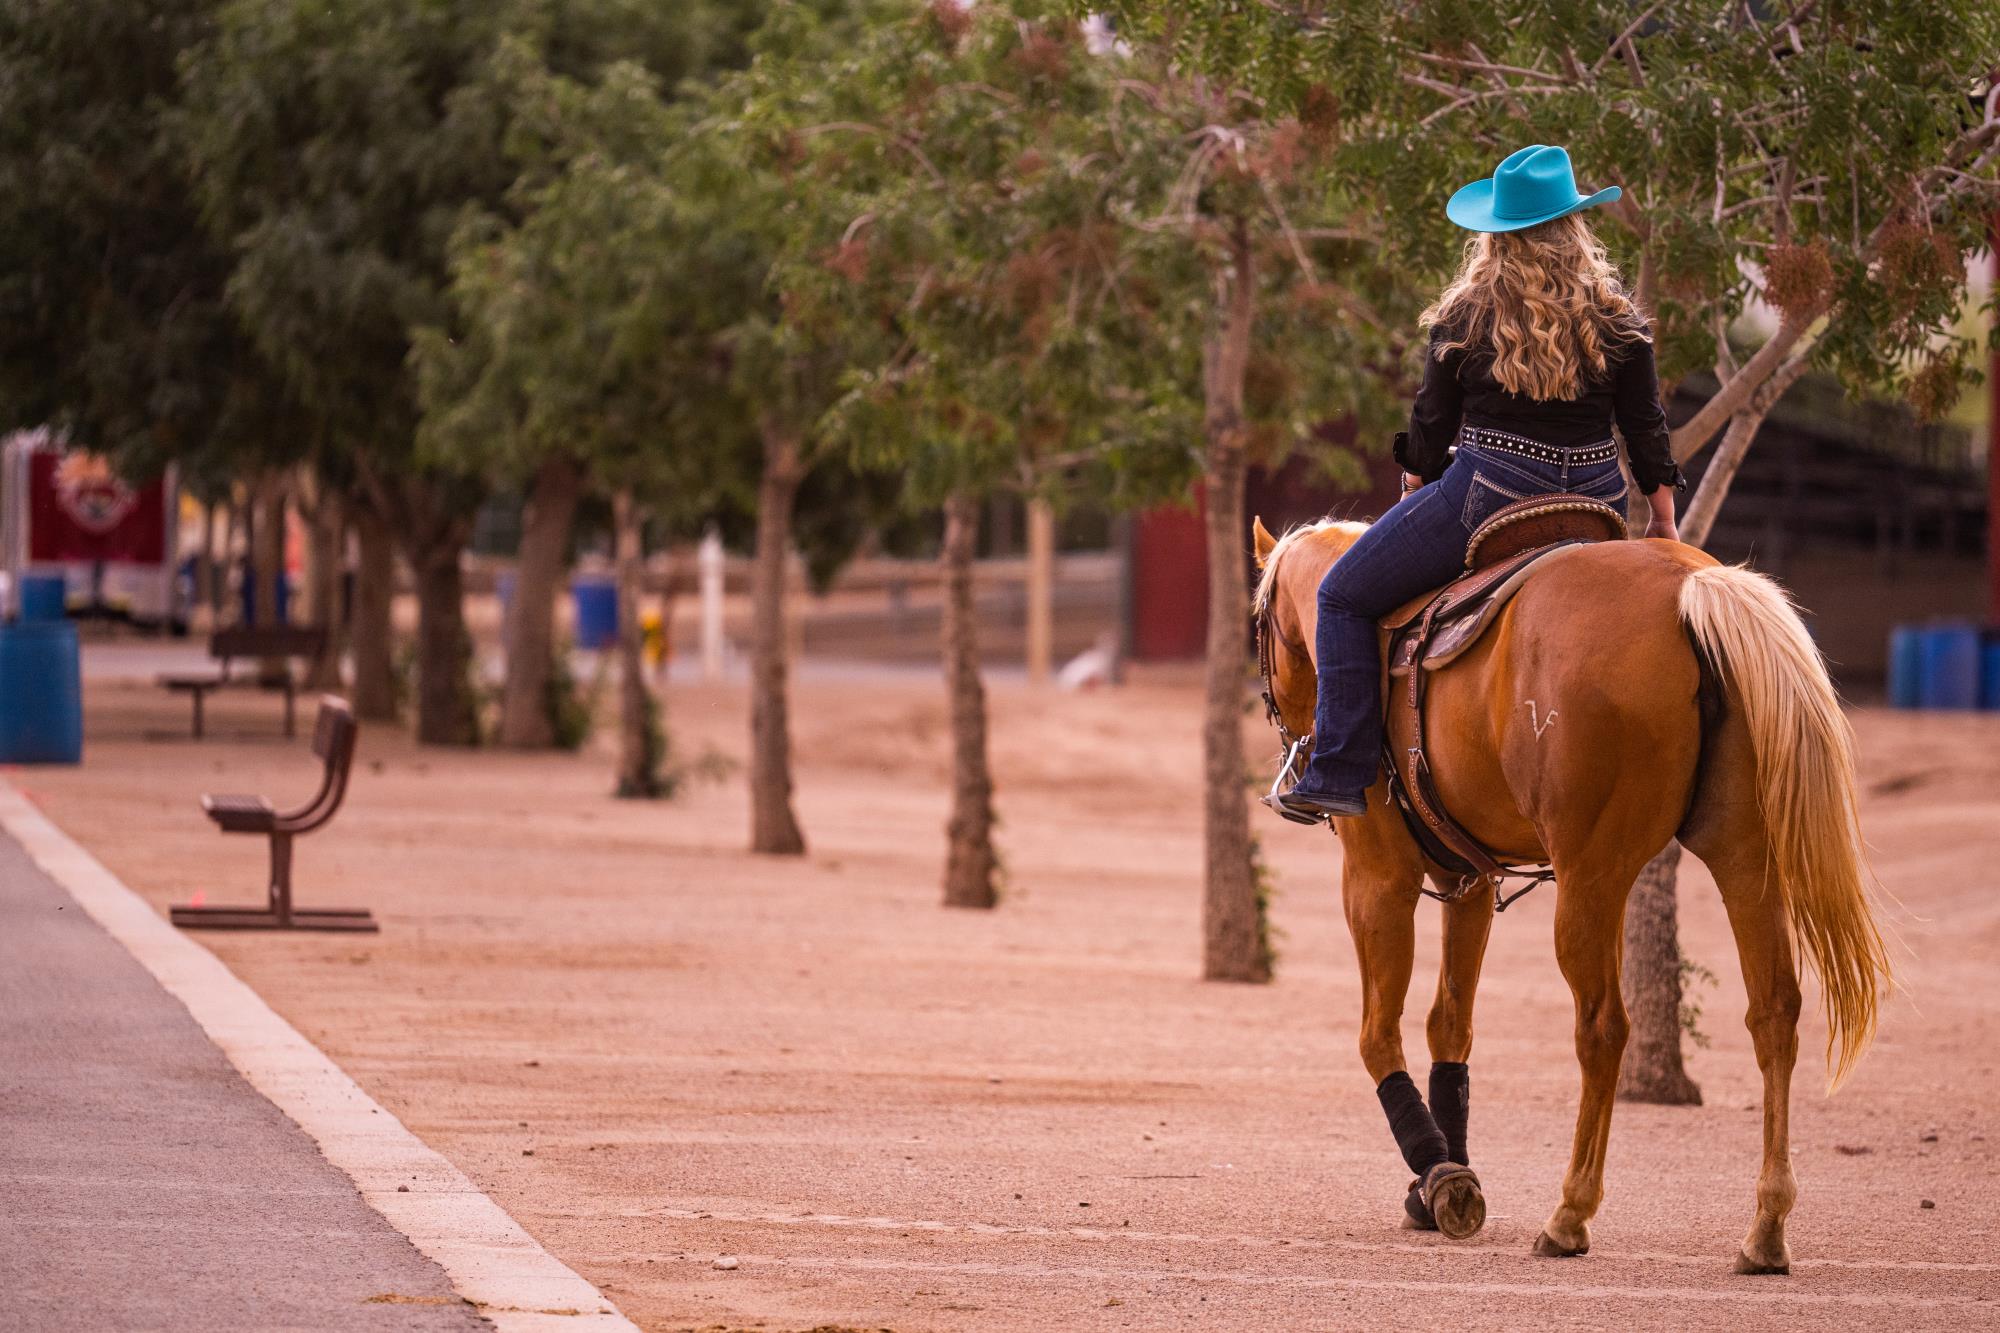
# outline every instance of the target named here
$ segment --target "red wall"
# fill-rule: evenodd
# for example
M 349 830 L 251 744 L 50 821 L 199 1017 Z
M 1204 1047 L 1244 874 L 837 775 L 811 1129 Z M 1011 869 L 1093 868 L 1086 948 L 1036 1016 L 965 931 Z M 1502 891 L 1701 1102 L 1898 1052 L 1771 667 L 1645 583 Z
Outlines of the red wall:
M 1204 656 L 1207 604 L 1204 516 L 1199 486 L 1192 506 L 1165 506 L 1138 515 L 1132 527 L 1132 655 L 1138 661 L 1194 660 Z M 1367 460 L 1372 488 L 1365 493 L 1342 490 L 1328 482 L 1309 458 L 1298 452 L 1279 470 L 1252 469 L 1246 485 L 1246 526 L 1243 539 L 1245 581 L 1255 579 L 1248 519 L 1259 516 L 1272 533 L 1330 514 L 1342 517 L 1373 517 L 1394 504 L 1398 496 L 1395 463 L 1383 456 Z M 1327 430 L 1327 437 L 1339 444 L 1352 444 L 1353 427 L 1340 422 Z
M 1139 514 L 1133 524 L 1132 549 L 1132 654 L 1140 661 L 1186 660 L 1204 655 L 1207 608 L 1204 509 L 1198 488 L 1193 506 L 1162 507 Z

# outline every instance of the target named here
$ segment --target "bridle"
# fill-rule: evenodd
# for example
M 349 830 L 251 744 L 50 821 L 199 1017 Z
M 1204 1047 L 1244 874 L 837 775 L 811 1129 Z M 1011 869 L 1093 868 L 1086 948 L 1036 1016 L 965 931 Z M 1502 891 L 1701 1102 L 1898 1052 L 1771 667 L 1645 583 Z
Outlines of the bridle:
M 1255 631 L 1262 700 L 1266 710 L 1267 721 L 1277 729 L 1283 748 L 1282 759 L 1269 793 L 1271 798 L 1297 781 L 1310 754 L 1314 738 L 1310 731 L 1301 736 L 1291 732 L 1275 699 L 1274 685 L 1275 665 L 1272 645 L 1274 641 L 1295 657 L 1311 659 L 1304 647 L 1286 636 L 1276 622 L 1274 602 L 1268 600 L 1255 619 Z

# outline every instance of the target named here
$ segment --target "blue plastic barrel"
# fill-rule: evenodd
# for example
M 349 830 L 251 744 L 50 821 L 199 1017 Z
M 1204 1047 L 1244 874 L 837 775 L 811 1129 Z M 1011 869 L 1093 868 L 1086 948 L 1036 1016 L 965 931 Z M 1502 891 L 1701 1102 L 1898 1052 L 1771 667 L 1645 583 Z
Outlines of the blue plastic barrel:
M 1929 709 L 1974 709 L 1979 704 L 1981 663 L 1981 635 L 1976 625 L 1960 622 L 1946 622 L 1924 627 L 1920 648 L 1920 706 Z
M 20 586 L 19 615 L 23 621 L 61 621 L 66 616 L 66 580 L 61 574 L 23 575 Z
M 76 626 L 65 620 L 42 620 L 0 625 L 0 763 L 79 763 L 82 756 L 82 721 L 79 648 Z
M 1888 669 L 1888 693 L 1890 705 L 1895 708 L 1914 709 L 1921 707 L 1922 689 L 1922 654 L 1923 630 L 1920 626 L 1903 625 L 1894 628 L 1891 632 Z
M 598 577 L 578 577 L 571 582 L 576 620 L 576 646 L 587 649 L 602 649 L 611 646 L 617 640 L 618 626 L 616 584 L 614 580 Z
M 1982 646 L 1980 694 L 1980 708 L 1990 710 L 2000 710 L 2000 631 L 1995 631 Z

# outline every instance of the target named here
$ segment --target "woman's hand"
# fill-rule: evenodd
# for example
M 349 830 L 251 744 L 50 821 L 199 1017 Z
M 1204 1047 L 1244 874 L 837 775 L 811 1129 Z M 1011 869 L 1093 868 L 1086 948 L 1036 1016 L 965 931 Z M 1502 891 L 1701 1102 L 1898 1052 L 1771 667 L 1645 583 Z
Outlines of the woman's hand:
M 1679 541 L 1674 505 L 1675 492 L 1673 487 L 1662 485 L 1646 495 L 1650 516 L 1645 535 L 1649 538 L 1660 538 Z
M 1416 493 L 1424 484 L 1423 479 L 1416 474 L 1405 471 L 1400 476 L 1401 495 L 1405 498 Z

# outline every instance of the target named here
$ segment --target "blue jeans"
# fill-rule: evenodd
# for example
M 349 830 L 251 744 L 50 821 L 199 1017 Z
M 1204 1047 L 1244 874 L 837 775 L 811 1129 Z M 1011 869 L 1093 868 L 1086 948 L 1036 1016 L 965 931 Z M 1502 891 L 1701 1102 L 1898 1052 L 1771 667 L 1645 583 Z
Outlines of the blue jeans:
M 1462 443 L 1442 478 L 1399 502 L 1335 561 L 1319 587 L 1315 645 L 1318 683 L 1312 758 L 1296 789 L 1311 794 L 1356 797 L 1374 784 L 1383 745 L 1382 664 L 1377 621 L 1397 607 L 1461 574 L 1471 532 L 1495 511 L 1522 498 L 1560 492 L 1582 494 L 1620 507 L 1626 488 L 1617 458 L 1591 464 L 1547 463 Z

